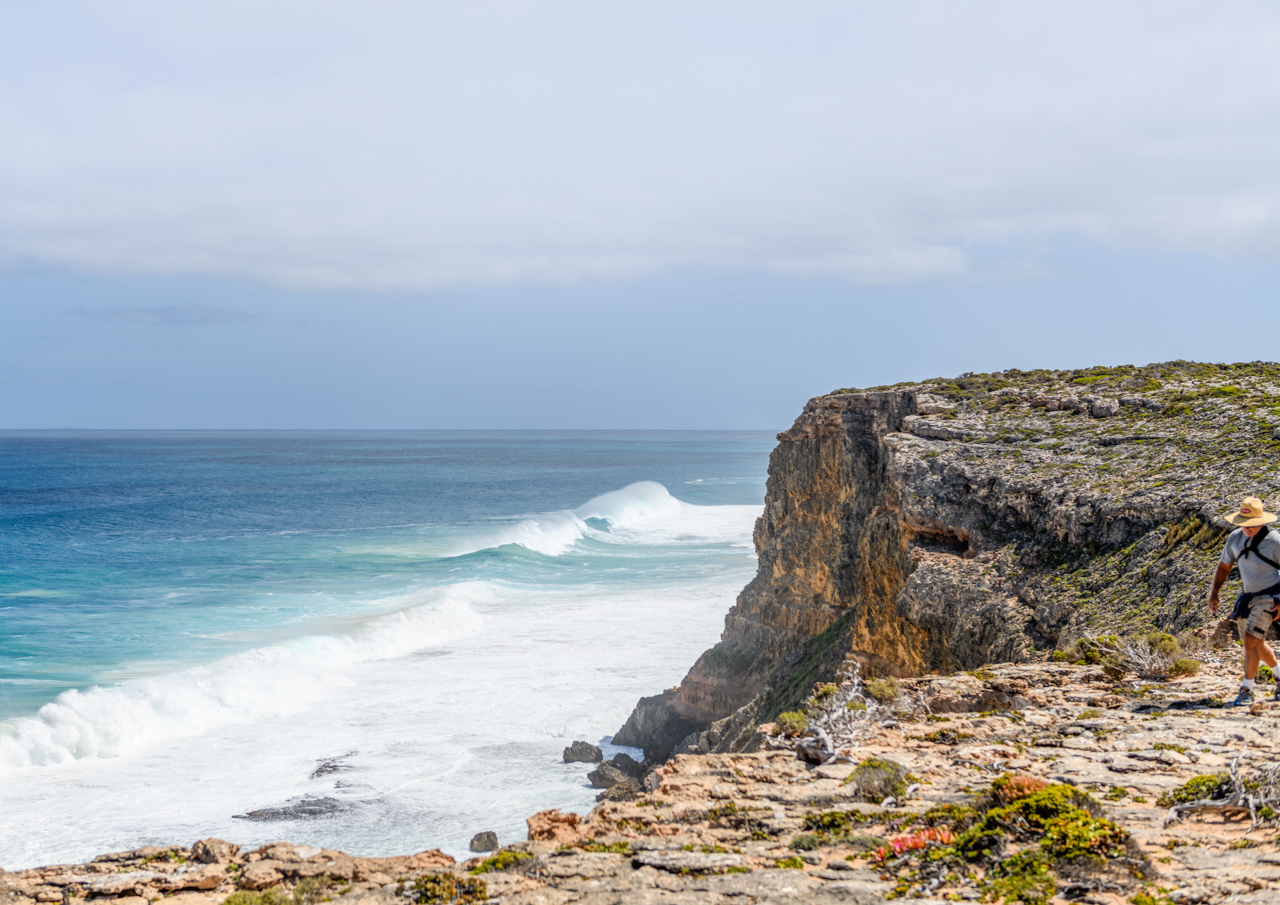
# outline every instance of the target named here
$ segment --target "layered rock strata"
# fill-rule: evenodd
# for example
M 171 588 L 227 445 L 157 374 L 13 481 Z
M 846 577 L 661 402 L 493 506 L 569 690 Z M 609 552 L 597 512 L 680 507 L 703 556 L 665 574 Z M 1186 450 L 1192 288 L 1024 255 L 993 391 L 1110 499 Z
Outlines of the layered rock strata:
M 747 744 L 751 726 L 800 701 L 816 680 L 829 680 L 856 665 L 864 675 L 910 675 L 1042 658 L 1084 633 L 1147 628 L 1176 632 L 1204 624 L 1204 590 L 1227 526 L 1219 517 L 1247 494 L 1271 499 L 1280 488 L 1275 466 L 1280 428 L 1280 366 L 1272 364 L 1212 365 L 1175 361 L 1161 365 L 971 375 L 866 391 L 843 390 L 811 400 L 771 454 L 765 508 L 754 530 L 759 570 L 727 616 L 722 640 L 697 661 L 679 687 L 642 700 L 614 741 L 643 747 L 655 763 L 677 750 L 726 750 Z

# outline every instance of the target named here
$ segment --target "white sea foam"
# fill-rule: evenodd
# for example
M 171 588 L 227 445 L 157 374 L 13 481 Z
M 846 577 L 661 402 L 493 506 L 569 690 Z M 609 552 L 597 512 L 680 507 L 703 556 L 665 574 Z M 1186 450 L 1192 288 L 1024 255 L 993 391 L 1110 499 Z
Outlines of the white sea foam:
M 440 847 L 462 857 L 476 828 L 494 829 L 502 839 L 524 838 L 526 815 L 550 807 L 584 812 L 594 801 L 584 765 L 563 765 L 560 751 L 575 738 L 601 743 L 623 723 L 638 695 L 673 684 L 720 633 L 725 612 L 755 567 L 748 546 L 758 506 L 697 506 L 676 501 L 661 485 L 645 483 L 600 496 L 573 510 L 491 526 L 464 546 L 474 550 L 512 543 L 510 531 L 562 558 L 543 561 L 532 554 L 486 560 L 435 562 L 434 580 L 486 577 L 371 603 L 357 595 L 361 616 L 332 617 L 343 586 L 298 610 L 331 614 L 297 638 L 271 637 L 271 625 L 255 626 L 257 649 L 202 667 L 64 695 L 30 719 L 9 722 L 10 737 L 0 736 L 0 825 L 0 867 L 81 861 L 103 851 L 217 836 L 250 846 L 280 838 L 367 854 L 388 854 Z M 284 803 L 300 795 L 335 796 L 353 804 L 340 818 L 286 823 L 242 821 L 231 815 Z M 402 541 L 359 550 L 437 561 L 444 546 L 438 539 L 431 550 Z M 342 755 L 351 772 L 314 777 L 317 761 Z
M 348 682 L 351 669 L 357 664 L 398 658 L 421 650 L 440 646 L 479 629 L 483 618 L 468 605 L 486 594 L 484 583 L 464 583 L 425 595 L 408 595 L 376 614 L 329 627 L 337 631 L 306 635 L 229 656 L 209 664 L 115 686 L 66 691 L 34 715 L 0 722 L 0 773 L 22 768 L 65 763 L 85 758 L 116 757 L 136 752 L 161 740 L 199 735 L 232 724 L 306 711 Z

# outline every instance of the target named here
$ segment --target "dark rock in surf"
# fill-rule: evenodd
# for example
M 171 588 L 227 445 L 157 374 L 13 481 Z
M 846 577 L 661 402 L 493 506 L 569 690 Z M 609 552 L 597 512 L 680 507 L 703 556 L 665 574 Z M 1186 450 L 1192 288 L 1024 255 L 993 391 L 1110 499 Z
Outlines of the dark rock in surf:
M 625 774 L 611 763 L 606 762 L 600 764 L 597 769 L 589 773 L 587 777 L 593 788 L 607 789 L 627 779 Z
M 282 806 L 257 809 L 243 814 L 233 815 L 233 819 L 244 819 L 258 821 L 277 821 L 314 819 L 334 816 L 349 811 L 354 807 L 352 803 L 329 797 L 304 796 L 299 798 L 291 799 Z
M 356 767 L 342 762 L 358 753 L 353 751 L 339 757 L 329 758 L 320 761 L 315 769 L 310 775 L 311 780 L 332 774 L 352 771 Z
M 608 788 L 596 797 L 596 801 L 611 801 L 622 802 L 636 800 L 640 796 L 641 788 L 637 781 L 631 778 L 626 778 Z
M 637 761 L 624 752 L 621 752 L 613 757 L 610 763 L 627 776 L 634 779 L 638 779 L 644 774 L 645 768 L 643 764 Z
M 489 831 L 484 831 L 474 835 L 470 841 L 469 846 L 469 850 L 473 852 L 488 852 L 497 850 L 499 847 L 498 839 L 495 832 Z
M 600 763 L 603 759 L 603 754 L 600 748 L 587 742 L 578 740 L 573 742 L 570 746 L 564 749 L 563 757 L 564 763 Z

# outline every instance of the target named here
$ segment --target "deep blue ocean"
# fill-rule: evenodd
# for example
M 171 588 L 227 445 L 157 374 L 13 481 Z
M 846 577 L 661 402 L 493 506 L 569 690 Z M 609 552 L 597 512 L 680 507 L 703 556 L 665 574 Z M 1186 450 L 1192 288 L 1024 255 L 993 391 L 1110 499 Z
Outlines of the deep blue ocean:
M 560 764 L 560 750 L 576 737 L 602 743 L 619 727 L 637 698 L 671 686 L 720 634 L 725 613 L 756 568 L 750 532 L 761 507 L 772 434 L 761 432 L 342 432 L 290 433 L 0 432 L 0 868 L 85 859 L 101 852 L 216 835 L 246 844 L 285 838 L 369 855 L 437 847 L 462 855 L 473 832 L 493 829 L 507 842 L 524 837 L 524 816 L 550 806 L 585 812 L 594 802 L 582 765 Z M 248 821 L 235 814 L 323 799 L 325 817 Z

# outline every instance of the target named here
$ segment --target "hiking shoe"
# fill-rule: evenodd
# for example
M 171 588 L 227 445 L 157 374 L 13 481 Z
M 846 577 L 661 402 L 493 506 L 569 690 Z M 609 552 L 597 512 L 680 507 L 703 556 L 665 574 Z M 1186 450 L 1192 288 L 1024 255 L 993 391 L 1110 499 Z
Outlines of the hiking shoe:
M 1242 687 L 1231 706 L 1242 706 L 1254 702 L 1254 695 L 1252 690 L 1247 688 Z
M 1277 682 L 1274 693 L 1272 699 L 1273 702 L 1280 701 L 1280 682 Z

